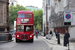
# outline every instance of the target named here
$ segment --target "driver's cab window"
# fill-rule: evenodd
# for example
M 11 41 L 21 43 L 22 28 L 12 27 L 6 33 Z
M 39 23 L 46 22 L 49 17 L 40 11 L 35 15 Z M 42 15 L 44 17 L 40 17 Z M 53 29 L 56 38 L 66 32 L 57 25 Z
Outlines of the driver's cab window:
M 32 31 L 32 27 L 26 27 L 26 31 Z

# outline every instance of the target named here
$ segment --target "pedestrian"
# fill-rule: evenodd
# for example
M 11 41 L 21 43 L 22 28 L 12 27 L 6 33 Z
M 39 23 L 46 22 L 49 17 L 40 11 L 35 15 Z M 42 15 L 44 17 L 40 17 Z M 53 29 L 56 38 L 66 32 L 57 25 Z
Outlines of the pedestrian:
M 56 34 L 56 38 L 57 40 L 58 31 L 56 29 L 55 36 Z
M 39 36 L 39 32 L 38 30 L 38 34 Z
M 35 34 L 35 30 L 33 34 L 34 36 Z
M 38 31 L 36 31 L 36 38 L 38 38 Z
M 49 30 L 47 28 L 46 33 L 47 35 Z
M 52 29 L 50 32 L 51 38 L 53 36 Z
M 69 46 L 69 41 L 70 35 L 66 29 L 66 31 L 64 35 L 64 46 L 67 46 L 68 43 Z
M 60 44 L 60 35 L 58 31 L 57 38 L 57 43 Z

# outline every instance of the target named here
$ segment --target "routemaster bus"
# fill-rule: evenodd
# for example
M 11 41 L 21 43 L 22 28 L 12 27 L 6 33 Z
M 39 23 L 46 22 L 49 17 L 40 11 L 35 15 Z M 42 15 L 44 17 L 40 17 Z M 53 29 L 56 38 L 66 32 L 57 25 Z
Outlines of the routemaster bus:
M 33 35 L 33 30 L 34 32 L 33 25 L 34 25 L 33 20 L 34 22 L 33 17 L 33 13 L 30 11 L 25 11 L 21 10 L 23 11 L 19 11 L 17 12 L 16 25 L 16 42 L 23 41 L 29 41 L 33 42 L 33 38 L 34 40 Z

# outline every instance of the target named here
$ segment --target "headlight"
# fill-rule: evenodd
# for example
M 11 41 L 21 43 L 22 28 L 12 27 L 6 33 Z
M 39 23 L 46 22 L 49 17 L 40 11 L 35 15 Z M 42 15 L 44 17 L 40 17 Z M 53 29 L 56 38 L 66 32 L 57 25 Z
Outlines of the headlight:
M 29 36 L 32 37 L 32 35 Z
M 19 37 L 19 35 L 16 36 Z

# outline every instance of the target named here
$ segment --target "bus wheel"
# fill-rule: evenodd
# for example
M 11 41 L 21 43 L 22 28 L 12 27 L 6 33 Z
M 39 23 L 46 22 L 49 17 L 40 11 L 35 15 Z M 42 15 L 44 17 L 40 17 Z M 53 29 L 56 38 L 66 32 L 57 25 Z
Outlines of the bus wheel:
M 20 40 L 16 39 L 16 43 L 20 42 L 18 41 Z
M 31 39 L 32 44 L 33 43 L 33 39 Z

